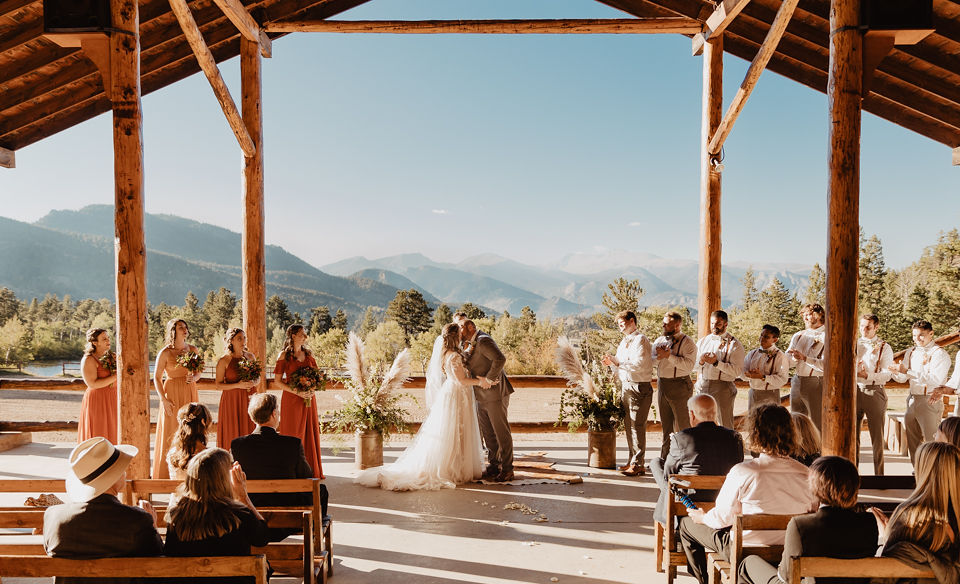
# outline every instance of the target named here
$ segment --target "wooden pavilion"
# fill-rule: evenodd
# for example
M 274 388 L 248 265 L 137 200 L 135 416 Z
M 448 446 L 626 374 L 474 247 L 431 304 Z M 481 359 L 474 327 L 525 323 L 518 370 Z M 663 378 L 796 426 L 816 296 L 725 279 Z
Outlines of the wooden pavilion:
M 859 228 L 859 171 L 861 110 L 866 110 L 952 148 L 953 165 L 960 163 L 960 2 L 945 0 L 601 0 L 625 13 L 626 18 L 590 20 L 400 21 L 338 21 L 331 18 L 368 0 L 77 0 L 0 0 L 0 166 L 15 167 L 15 151 L 104 112 L 113 111 L 114 140 L 117 332 L 121 441 L 139 446 L 141 454 L 130 468 L 132 477 L 148 476 L 149 416 L 141 96 L 203 70 L 244 153 L 243 291 L 243 318 L 251 349 L 261 359 L 265 358 L 264 173 L 262 153 L 261 58 L 270 57 L 272 40 L 293 32 L 372 33 L 684 34 L 692 39 L 692 53 L 703 58 L 703 97 L 701 147 L 701 254 L 698 308 L 701 334 L 707 330 L 709 313 L 720 306 L 721 194 L 720 149 L 765 68 L 829 95 L 827 308 L 828 312 L 824 408 L 824 452 L 854 458 L 855 359 Z M 727 52 L 752 62 L 736 95 L 725 111 L 722 102 L 723 54 Z M 242 92 L 239 109 L 217 70 L 217 63 L 240 54 Z

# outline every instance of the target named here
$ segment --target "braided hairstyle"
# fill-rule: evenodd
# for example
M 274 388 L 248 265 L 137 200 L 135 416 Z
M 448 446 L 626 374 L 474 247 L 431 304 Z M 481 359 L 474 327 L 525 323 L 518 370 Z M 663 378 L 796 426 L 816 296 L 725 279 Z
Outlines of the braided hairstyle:
M 206 431 L 211 419 L 211 414 L 208 408 L 201 403 L 193 402 L 181 407 L 177 414 L 178 428 L 173 438 L 167 456 L 168 465 L 179 470 L 185 470 L 190 460 L 193 456 L 207 447 L 207 438 Z

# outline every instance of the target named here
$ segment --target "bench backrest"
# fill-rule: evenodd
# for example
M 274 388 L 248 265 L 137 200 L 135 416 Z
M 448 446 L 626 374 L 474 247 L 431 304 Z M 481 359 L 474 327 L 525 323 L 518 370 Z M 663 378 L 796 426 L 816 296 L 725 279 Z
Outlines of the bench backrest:
M 705 490 L 718 490 L 722 485 L 726 477 L 722 475 L 670 475 L 666 477 L 669 486 L 680 488 L 689 488 Z M 676 523 L 675 518 L 688 516 L 686 507 L 678 500 L 672 488 L 668 492 L 666 516 L 667 521 L 665 526 L 667 543 L 672 547 L 676 539 Z M 695 505 L 707 512 L 714 507 L 715 502 L 699 502 Z M 671 552 L 675 548 L 670 547 Z
M 0 573 L 7 577 L 35 578 L 56 577 L 126 578 L 168 578 L 177 574 L 188 574 L 197 577 L 253 576 L 258 584 L 267 584 L 267 561 L 263 555 L 251 556 L 203 557 L 157 557 L 135 558 L 77 559 L 53 558 L 42 556 L 0 556 Z
M 860 490 L 913 490 L 916 484 L 914 475 L 862 475 L 860 478 Z
M 743 546 L 743 531 L 784 531 L 788 523 L 796 515 L 750 514 L 737 516 L 730 534 L 730 556 L 731 574 L 736 575 L 741 561 L 747 555 L 753 554 L 758 555 L 769 561 L 779 562 L 784 546 Z
M 913 568 L 902 562 L 893 558 L 875 558 L 843 559 L 823 557 L 793 557 L 791 565 L 791 583 L 800 584 L 802 577 L 866 578 L 936 578 L 931 570 L 920 570 Z

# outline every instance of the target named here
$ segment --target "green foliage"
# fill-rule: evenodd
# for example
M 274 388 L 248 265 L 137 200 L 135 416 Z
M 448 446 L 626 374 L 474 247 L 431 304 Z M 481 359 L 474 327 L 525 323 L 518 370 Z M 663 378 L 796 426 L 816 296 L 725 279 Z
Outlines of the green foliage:
M 350 379 L 343 381 L 350 390 L 350 396 L 344 400 L 341 409 L 327 413 L 331 420 L 322 423 L 322 430 L 343 433 L 354 431 L 374 431 L 380 433 L 386 441 L 394 431 L 402 433 L 407 431 L 406 417 L 408 412 L 400 403 L 406 398 L 416 403 L 415 398 L 408 394 L 392 393 L 386 396 L 377 395 L 382 381 L 382 376 L 373 376 L 367 388 L 356 387 Z
M 382 312 L 377 310 L 374 306 L 368 306 L 365 312 L 362 320 L 358 328 L 357 334 L 364 339 L 368 336 L 367 335 L 376 329 L 380 322 L 382 322 Z
M 341 368 L 344 360 L 344 347 L 347 342 L 347 334 L 343 329 L 337 328 L 332 328 L 321 335 L 311 335 L 308 339 L 307 343 L 313 351 L 314 357 L 320 367 L 331 368 Z
M 435 336 L 440 334 L 444 326 L 452 322 L 453 318 L 453 312 L 447 304 L 442 303 L 434 310 L 433 317 L 433 324 L 430 330 L 435 332 Z
M 307 328 L 310 335 L 315 336 L 321 335 L 333 328 L 333 323 L 328 306 L 320 306 L 312 309 L 310 312 L 309 324 Z
M 514 375 L 536 374 L 551 375 L 559 373 L 554 356 L 557 337 L 565 333 L 562 321 L 532 321 L 528 318 L 515 318 L 504 316 L 497 320 L 489 330 L 489 333 L 506 357 L 505 370 Z
M 348 330 L 348 320 L 345 312 L 341 309 L 337 309 L 331 323 L 331 328 L 335 328 L 344 331 Z
M 19 364 L 31 361 L 33 357 L 31 347 L 32 333 L 28 326 L 16 316 L 7 319 L 0 328 L 0 363 L 9 364 Z
M 825 304 L 826 282 L 826 275 L 819 263 L 815 263 L 809 275 L 809 284 L 804 293 L 802 304 L 820 304 L 821 306 Z
M 287 327 L 295 323 L 294 318 L 289 309 L 285 301 L 277 295 L 271 295 L 266 302 L 266 317 L 268 331 L 277 328 L 284 332 Z
M 596 388 L 596 395 L 591 395 L 580 386 L 568 388 L 561 394 L 559 415 L 555 427 L 565 422 L 570 432 L 576 431 L 585 423 L 590 431 L 618 431 L 623 423 L 624 413 L 620 396 L 610 369 L 601 365 L 596 361 L 591 361 L 588 365 L 584 363 L 584 368 L 591 376 Z
M 429 329 L 432 323 L 432 311 L 422 295 L 418 290 L 412 288 L 408 290 L 398 290 L 395 297 L 389 304 L 386 311 L 387 319 L 397 322 L 407 337 L 412 337 Z
M 390 364 L 395 356 L 406 347 L 407 341 L 406 335 L 397 322 L 393 320 L 387 320 L 381 324 L 364 339 L 365 353 L 367 360 L 378 367 Z
M 475 321 L 486 318 L 486 313 L 479 307 L 470 302 L 466 302 L 458 308 L 456 312 L 461 312 L 465 313 L 468 319 Z

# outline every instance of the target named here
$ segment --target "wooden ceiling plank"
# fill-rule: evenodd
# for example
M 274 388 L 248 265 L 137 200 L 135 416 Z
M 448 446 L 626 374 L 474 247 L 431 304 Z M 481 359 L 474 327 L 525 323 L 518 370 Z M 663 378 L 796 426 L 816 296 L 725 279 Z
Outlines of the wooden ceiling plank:
M 266 33 L 252 17 L 247 10 L 240 2 L 240 0 L 213 0 L 237 28 L 243 37 L 252 42 L 258 43 L 261 56 L 265 58 L 271 57 L 272 51 L 270 39 Z
M 243 123 L 237 107 L 218 69 L 216 60 L 207 46 L 188 6 L 186 0 L 170 0 L 170 5 L 175 14 L 194 53 L 200 66 L 207 78 L 230 126 L 234 133 L 245 156 L 250 157 L 255 154 L 256 148 Z
M 750 0 L 721 0 L 711 15 L 707 18 L 704 30 L 693 37 L 693 54 L 698 55 L 702 54 L 703 46 L 710 38 L 723 33 L 729 25 L 746 6 Z
M 646 18 L 612 19 L 459 20 L 433 20 L 415 21 L 387 20 L 343 21 L 317 20 L 285 21 L 268 23 L 265 28 L 269 32 L 382 33 L 393 34 L 657 34 L 661 33 L 694 34 L 701 29 L 700 22 L 690 18 L 674 17 L 652 17 Z
M 15 168 L 15 154 L 13 150 L 8 149 L 4 148 L 0 148 L 0 167 L 5 168 L 11 169 Z
M 51 43 L 49 46 L 45 45 L 25 52 L 26 56 L 21 57 L 0 63 L 0 91 L 9 83 L 40 69 L 47 67 L 59 68 L 74 60 L 82 57 L 78 48 L 63 48 Z
M 105 112 L 110 111 L 111 105 L 105 94 L 101 93 L 93 99 L 76 104 L 59 111 L 51 117 L 31 125 L 18 128 L 14 131 L 8 133 L 0 134 L 0 146 L 18 150 L 48 136 L 64 130 Z
M 708 151 L 713 154 L 719 153 L 736 120 L 757 83 L 763 71 L 773 55 L 782 36 L 785 31 L 799 0 L 784 0 L 777 15 L 756 55 L 747 71 L 744 79 L 719 125 L 708 145 Z
M 14 30 L 13 34 L 0 34 L 0 38 L 4 38 L 0 43 L 0 55 L 6 52 L 16 48 L 42 36 L 43 30 L 42 20 L 38 20 L 16 27 L 10 27 Z
M 27 6 L 36 2 L 39 3 L 39 0 L 0 0 L 0 15 L 9 15 L 18 11 Z

